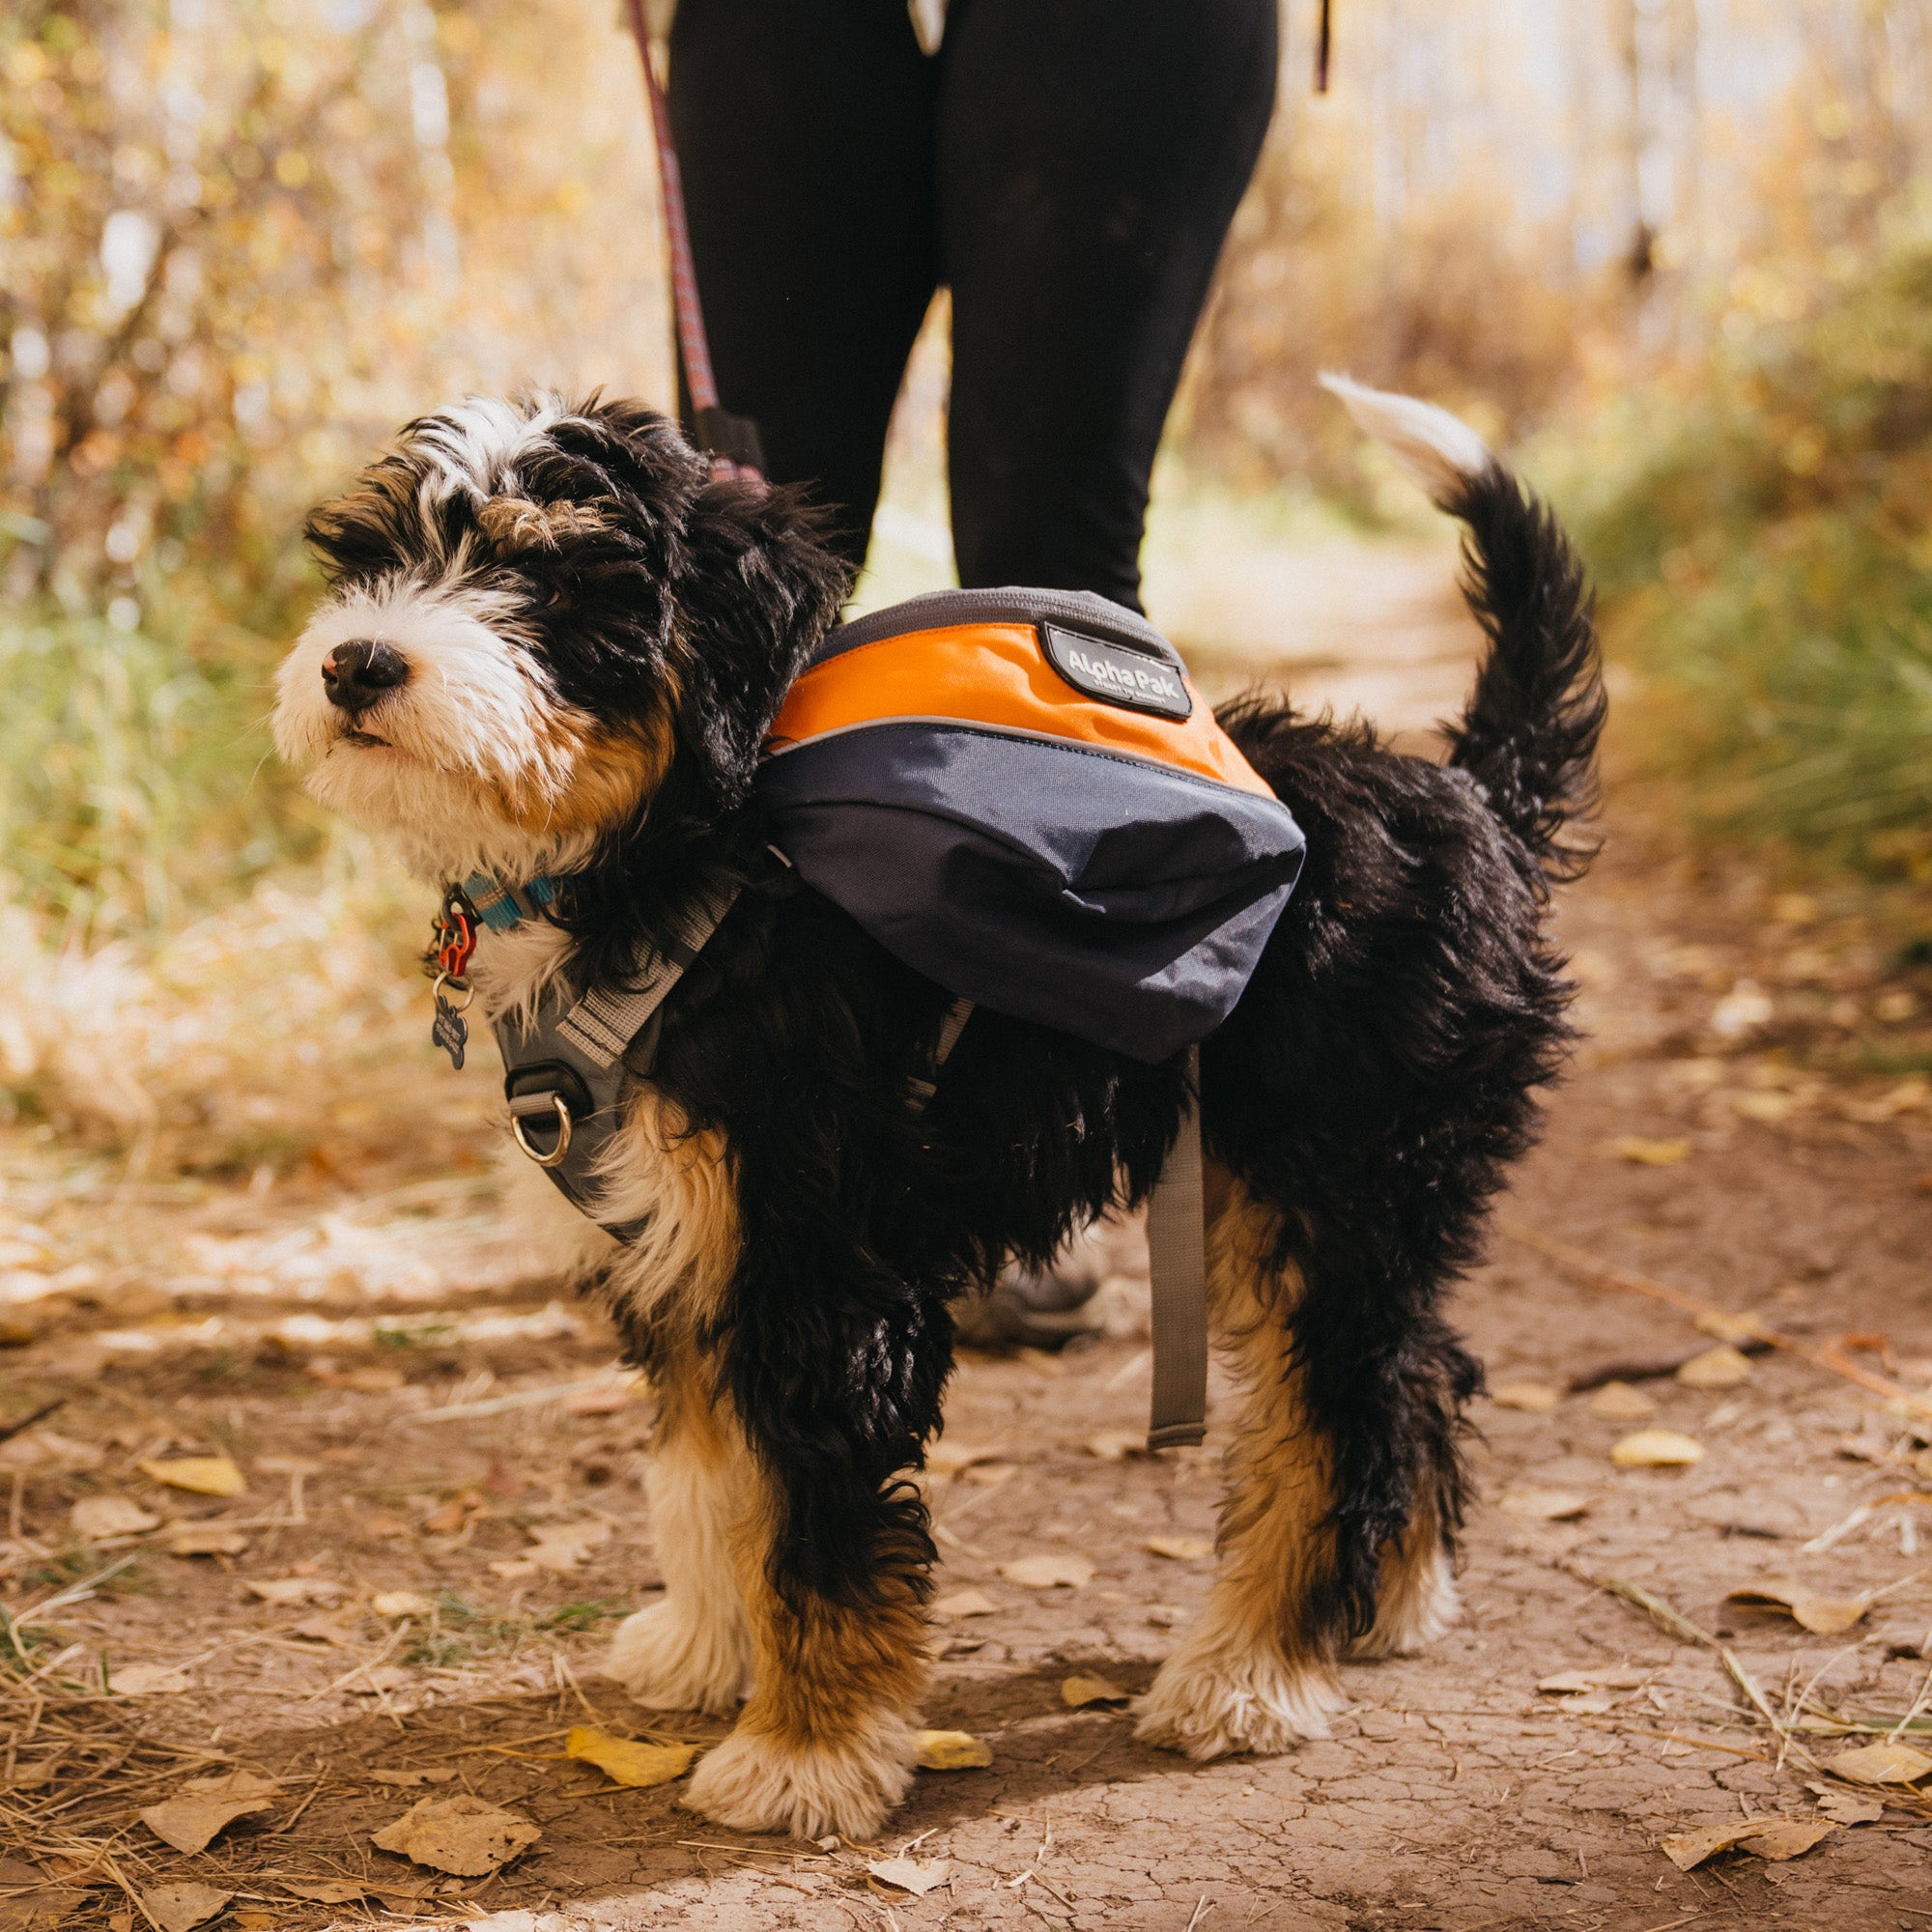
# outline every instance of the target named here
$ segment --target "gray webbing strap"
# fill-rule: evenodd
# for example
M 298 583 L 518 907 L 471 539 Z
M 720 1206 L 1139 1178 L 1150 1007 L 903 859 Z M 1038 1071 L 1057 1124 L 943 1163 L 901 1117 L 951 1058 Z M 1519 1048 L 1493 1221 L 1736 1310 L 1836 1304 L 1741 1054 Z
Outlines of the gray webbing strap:
M 1153 1375 L 1148 1441 L 1149 1450 L 1199 1444 L 1205 1436 L 1208 1361 L 1206 1293 L 1206 1231 L 1198 1099 L 1185 1108 L 1178 1136 L 1150 1199 L 1147 1223 L 1150 1258 Z M 1199 1048 L 1188 1049 L 1188 1083 L 1198 1094 Z
M 712 889 L 688 913 L 683 931 L 652 958 L 643 977 L 634 989 L 594 987 L 578 1001 L 558 1026 L 559 1035 L 602 1068 L 613 1065 L 668 997 L 673 986 L 726 916 L 740 893 L 736 884 Z

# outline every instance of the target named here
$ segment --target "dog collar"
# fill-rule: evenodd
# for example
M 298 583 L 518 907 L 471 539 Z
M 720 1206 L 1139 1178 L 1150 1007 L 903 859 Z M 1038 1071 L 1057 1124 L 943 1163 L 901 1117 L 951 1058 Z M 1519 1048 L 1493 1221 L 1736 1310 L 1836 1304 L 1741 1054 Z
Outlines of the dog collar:
M 470 874 L 463 883 L 462 890 L 478 918 L 494 932 L 507 932 L 527 919 L 534 920 L 555 899 L 555 888 L 549 876 L 537 875 L 521 888 L 504 884 L 489 874 L 478 872 Z

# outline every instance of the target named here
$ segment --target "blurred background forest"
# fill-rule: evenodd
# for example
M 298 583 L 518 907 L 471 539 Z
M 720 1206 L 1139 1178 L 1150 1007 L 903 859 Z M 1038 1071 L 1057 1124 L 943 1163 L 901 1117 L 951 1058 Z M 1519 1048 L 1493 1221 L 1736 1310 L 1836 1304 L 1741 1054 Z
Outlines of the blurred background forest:
M 297 537 L 301 514 L 404 419 L 452 395 L 534 382 L 668 396 L 670 384 L 653 170 L 636 59 L 607 0 L 14 0 L 0 14 L 0 1076 L 15 1109 L 156 1164 L 272 1169 L 317 1149 L 318 1035 L 328 1034 L 338 1135 L 372 1114 L 370 1068 L 399 1080 L 420 1065 L 421 991 L 406 969 L 425 908 L 384 863 L 307 806 L 273 764 L 265 728 L 270 671 L 317 587 Z M 1338 0 L 1333 92 L 1312 95 L 1314 0 L 1288 0 L 1280 108 L 1173 420 L 1155 513 L 1179 529 L 1307 513 L 1373 532 L 1415 515 L 1311 380 L 1324 366 L 1447 402 L 1509 450 L 1573 518 L 1600 581 L 1620 677 L 1619 781 L 1717 853 L 1876 896 L 1932 952 L 1932 0 Z M 944 578 L 936 486 L 943 312 L 909 381 L 877 555 L 895 593 Z

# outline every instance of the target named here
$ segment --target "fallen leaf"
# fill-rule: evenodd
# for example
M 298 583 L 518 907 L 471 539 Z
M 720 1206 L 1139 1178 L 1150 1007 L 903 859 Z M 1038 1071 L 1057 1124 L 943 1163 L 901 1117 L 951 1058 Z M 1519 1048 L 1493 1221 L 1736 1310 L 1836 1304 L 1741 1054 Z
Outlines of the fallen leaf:
M 1729 1593 L 1725 1601 L 1747 1608 L 1786 1610 L 1799 1625 L 1813 1634 L 1835 1634 L 1850 1629 L 1862 1619 L 1870 1605 L 1870 1597 L 1834 1598 L 1806 1590 L 1784 1578 L 1768 1578 L 1758 1583 L 1740 1587 Z
M 1737 1387 L 1751 1379 L 1755 1372 L 1753 1364 L 1748 1358 L 1727 1344 L 1720 1343 L 1682 1363 L 1675 1373 L 1675 1379 L 1686 1386 L 1703 1390 L 1716 1390 Z
M 1146 1434 L 1123 1431 L 1102 1431 L 1087 1437 L 1084 1446 L 1088 1454 L 1105 1462 L 1118 1462 L 1147 1451 Z
M 523 1554 L 522 1560 L 554 1573 L 567 1573 L 585 1561 L 593 1550 L 611 1539 L 612 1527 L 608 1521 L 594 1518 L 571 1523 L 546 1525 L 533 1532 L 536 1541 Z
M 288 1634 L 294 1637 L 334 1646 L 343 1646 L 351 1641 L 355 1632 L 355 1619 L 318 1615 L 299 1620 L 289 1626 Z
M 1591 1506 L 1593 1498 L 1581 1492 L 1553 1489 L 1520 1487 L 1506 1491 L 1499 1499 L 1499 1507 L 1520 1520 L 1527 1521 L 1563 1521 L 1582 1516 Z
M 696 1746 L 684 1743 L 654 1745 L 621 1739 L 594 1727 L 579 1726 L 569 1730 L 565 1743 L 566 1755 L 594 1764 L 617 1784 L 629 1788 L 646 1788 L 675 1781 L 689 1770 L 696 1754 Z
M 522 1559 L 506 1559 L 490 1561 L 486 1567 L 491 1574 L 504 1580 L 523 1580 L 540 1575 L 540 1566 L 532 1561 Z
M 162 1932 L 185 1932 L 211 1918 L 229 1903 L 234 1894 L 198 1884 L 180 1883 L 157 1886 L 141 1894 L 142 1908 Z
M 234 1922 L 241 1932 L 272 1932 L 279 1921 L 276 1913 L 257 1911 L 238 1911 L 234 1917 Z
M 1494 1384 L 1488 1391 L 1491 1401 L 1500 1407 L 1534 1413 L 1548 1413 L 1557 1407 L 1561 1400 L 1561 1391 L 1549 1384 L 1533 1380 L 1511 1380 Z
M 0 1464 L 9 1467 L 51 1464 L 64 1470 L 80 1471 L 99 1468 L 105 1461 L 105 1451 L 97 1445 L 65 1435 L 47 1428 L 37 1428 L 14 1436 L 0 1444 Z
M 1910 1785 L 1932 1774 L 1932 1757 L 1909 1746 L 1887 1739 L 1838 1754 L 1826 1766 L 1833 1774 L 1861 1783 Z
M 1867 1100 L 1846 1100 L 1839 1109 L 1847 1119 L 1863 1123 L 1880 1123 L 1892 1120 L 1901 1114 L 1922 1108 L 1932 1096 L 1932 1084 L 1920 1073 L 1908 1077 L 1876 1098 Z
M 888 1885 L 922 1897 L 947 1882 L 950 1875 L 950 1861 L 943 1860 L 922 1861 L 903 1856 L 897 1858 L 868 1861 L 867 1869 L 873 1877 Z
M 1740 1117 L 1762 1124 L 1776 1124 L 1784 1122 L 1801 1111 L 1804 1102 L 1797 1095 L 1785 1092 L 1767 1091 L 1739 1094 L 1729 1096 L 1729 1107 Z
M 1766 1325 L 1761 1316 L 1752 1310 L 1734 1314 L 1726 1311 L 1707 1310 L 1694 1317 L 1692 1325 L 1699 1331 L 1719 1341 L 1735 1345 L 1748 1340 L 1761 1339 L 1766 1335 Z
M 1178 1561 L 1198 1561 L 1209 1558 L 1214 1554 L 1214 1544 L 1208 1539 L 1163 1535 L 1150 1538 L 1145 1546 L 1150 1552 L 1157 1556 Z
M 422 1526 L 427 1534 L 456 1534 L 471 1521 L 487 1516 L 490 1509 L 480 1491 L 470 1487 L 457 1493 L 425 1518 Z
M 371 1781 L 390 1787 L 412 1788 L 428 1783 L 441 1783 L 453 1780 L 458 1776 L 455 1768 L 423 1768 L 419 1769 L 373 1769 L 364 1774 Z
M 1003 1447 L 996 1445 L 978 1445 L 965 1442 L 941 1440 L 930 1445 L 926 1451 L 924 1466 L 927 1473 L 936 1476 L 952 1476 L 979 1463 L 1000 1460 L 1006 1453 Z
M 1044 1589 L 1059 1587 L 1080 1588 L 1092 1581 L 1095 1567 L 1085 1558 L 1070 1554 L 1043 1553 L 1020 1558 L 1000 1566 L 1000 1574 L 1009 1581 L 1026 1588 Z
M 412 1687 L 413 1681 L 410 1672 L 401 1666 L 384 1664 L 372 1666 L 361 1671 L 344 1689 L 350 1695 L 382 1697 L 392 1691 Z
M 243 1589 L 260 1601 L 278 1606 L 294 1606 L 311 1604 L 327 1605 L 337 1601 L 345 1594 L 342 1584 L 322 1577 L 292 1577 L 284 1578 L 245 1579 Z
M 1864 1798 L 1814 1781 L 1805 1787 L 1815 1795 L 1819 1810 L 1837 1824 L 1848 1826 L 1878 1822 L 1882 1819 L 1885 1806 L 1881 1800 Z
M 920 1769 L 931 1771 L 960 1771 L 989 1766 L 993 1760 L 992 1748 L 981 1740 L 967 1733 L 949 1730 L 922 1730 L 918 1735 L 916 1764 Z
M 1072 1675 L 1062 1682 L 1061 1690 L 1062 1700 L 1067 1707 L 1076 1709 L 1095 1705 L 1125 1703 L 1132 1694 L 1106 1678 L 1093 1675 Z
M 449 1798 L 421 1800 L 406 1813 L 371 1837 L 377 1848 L 401 1854 L 416 1863 L 460 1876 L 483 1876 L 495 1871 L 536 1842 L 543 1835 L 539 1827 L 480 1798 L 465 1795 Z
M 1701 1461 L 1705 1453 L 1702 1445 L 1687 1435 L 1664 1430 L 1644 1430 L 1625 1437 L 1615 1444 L 1610 1453 L 1612 1462 L 1619 1467 L 1629 1468 L 1687 1466 Z
M 1605 1690 L 1631 1690 L 1640 1688 L 1649 1681 L 1651 1673 L 1636 1668 L 1606 1668 L 1603 1669 L 1577 1669 L 1559 1672 L 1539 1680 L 1536 1689 L 1547 1694 L 1566 1694 Z
M 1641 1420 L 1655 1414 L 1657 1406 L 1651 1398 L 1625 1381 L 1613 1379 L 1603 1384 L 1591 1397 L 1586 1406 L 1590 1414 L 1599 1418 L 1616 1420 Z
M 112 1694 L 133 1696 L 185 1693 L 193 1689 L 190 1674 L 183 1666 L 153 1663 L 136 1663 L 118 1668 L 110 1668 L 109 1679 Z
M 1003 1607 L 981 1590 L 967 1588 L 938 1599 L 932 1605 L 933 1614 L 941 1617 L 956 1619 L 995 1614 Z
M 352 1903 L 366 1895 L 366 1888 L 359 1883 L 338 1880 L 312 1880 L 300 1881 L 277 1880 L 283 1889 L 292 1895 L 308 1901 L 333 1904 Z
M 1802 1856 L 1838 1829 L 1836 1823 L 1808 1820 L 1774 1820 L 1758 1825 L 1738 1840 L 1740 1849 L 1766 1860 L 1782 1862 Z
M 1749 1829 L 1748 1821 L 1734 1821 L 1719 1825 L 1709 1826 L 1686 1833 L 1667 1834 L 1661 1840 L 1661 1847 L 1666 1857 L 1681 1871 L 1690 1871 L 1719 1852 L 1734 1848 L 1741 1833 Z
M 157 1484 L 197 1493 L 220 1496 L 237 1496 L 246 1492 L 246 1481 L 237 1464 L 225 1456 L 143 1461 L 136 1465 L 140 1471 Z
M 1164 1605 L 1149 1605 L 1145 1613 L 1146 1619 L 1150 1624 L 1159 1628 L 1173 1629 L 1187 1621 L 1187 1612 L 1179 1606 Z
M 277 1781 L 244 1770 L 214 1776 L 188 1780 L 178 1797 L 140 1811 L 139 1817 L 158 1837 L 178 1851 L 190 1855 L 200 1853 L 225 1827 L 241 1817 L 267 1809 L 278 1788 Z
M 376 1615 L 385 1618 L 397 1618 L 433 1615 L 437 1607 L 434 1602 L 418 1593 L 410 1591 L 378 1593 L 371 1599 L 371 1607 Z
M 363 1519 L 361 1525 L 362 1533 L 376 1539 L 393 1539 L 411 1535 L 413 1526 L 407 1519 L 390 1512 L 377 1512 Z
M 1711 1031 L 1722 1037 L 1739 1038 L 1770 1023 L 1776 1012 L 1774 1002 L 1751 979 L 1740 979 L 1732 989 L 1713 1009 L 1709 1023 Z
M 980 1487 L 991 1488 L 1000 1486 L 1017 1473 L 1017 1465 L 1012 1463 L 982 1463 L 975 1464 L 960 1472 L 961 1479 Z
M 92 1542 L 111 1537 L 143 1533 L 157 1526 L 161 1520 L 130 1499 L 120 1495 L 104 1494 L 84 1497 L 73 1504 L 70 1517 L 72 1531 L 81 1541 Z
M 582 1417 L 608 1415 L 621 1411 L 632 1400 L 633 1391 L 627 1386 L 600 1389 L 581 1390 L 566 1398 L 563 1405 L 567 1413 Z
M 1691 1153 L 1691 1144 L 1686 1139 L 1656 1139 L 1627 1134 L 1611 1142 L 1611 1153 L 1630 1163 L 1655 1167 L 1673 1165 L 1684 1161 Z
M 249 1545 L 249 1537 L 242 1531 L 215 1524 L 203 1525 L 187 1524 L 171 1528 L 164 1540 L 164 1547 L 169 1553 L 184 1557 L 206 1555 L 236 1555 L 245 1552 Z

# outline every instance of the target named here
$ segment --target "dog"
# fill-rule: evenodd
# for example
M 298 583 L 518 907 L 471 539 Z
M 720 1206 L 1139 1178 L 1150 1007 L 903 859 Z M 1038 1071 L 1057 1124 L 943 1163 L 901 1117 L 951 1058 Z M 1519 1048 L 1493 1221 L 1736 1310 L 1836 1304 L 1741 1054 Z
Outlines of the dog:
M 851 587 L 799 493 L 716 480 L 671 420 L 633 403 L 548 395 L 470 401 L 425 417 L 306 526 L 330 590 L 279 670 L 275 736 L 317 800 L 391 838 L 424 882 L 554 880 L 544 916 L 482 937 L 472 971 L 483 1017 L 529 1010 L 550 984 L 619 980 L 721 877 L 741 895 L 665 1007 L 655 1058 L 604 1161 L 612 1219 L 640 1224 L 620 1246 L 520 1161 L 514 1185 L 543 1260 L 605 1298 L 661 1406 L 646 1488 L 667 1593 L 619 1627 L 606 1672 L 647 1707 L 740 1714 L 691 1777 L 686 1803 L 724 1827 L 869 1838 L 904 1794 L 914 1760 L 935 1549 L 916 1472 L 940 1423 L 957 1303 L 1012 1263 L 1044 1268 L 1075 1229 L 1148 1196 L 1189 1099 L 1183 1059 L 1152 1066 L 987 1009 L 974 1015 L 923 1115 L 905 1103 L 952 995 L 905 966 L 770 859 L 754 777 L 779 703 Z M 1581 871 L 1605 698 L 1584 575 L 1559 525 L 1459 419 L 1433 406 L 1334 381 L 1347 405 L 1465 528 L 1465 594 L 1489 647 L 1444 762 L 1391 753 L 1370 728 L 1251 696 L 1221 708 L 1221 723 L 1307 833 L 1306 869 L 1237 1008 L 1199 1051 L 1212 1333 L 1241 1396 L 1229 1429 L 1216 1576 L 1208 1605 L 1137 1706 L 1139 1738 L 1202 1760 L 1324 1736 L 1343 1660 L 1412 1652 L 1455 1615 L 1455 1548 L 1470 1489 L 1461 1440 L 1481 1372 L 1444 1318 L 1444 1293 L 1478 1256 L 1488 1203 L 1537 1132 L 1539 1094 L 1565 1059 L 1571 988 L 1546 925 L 1552 887 Z

